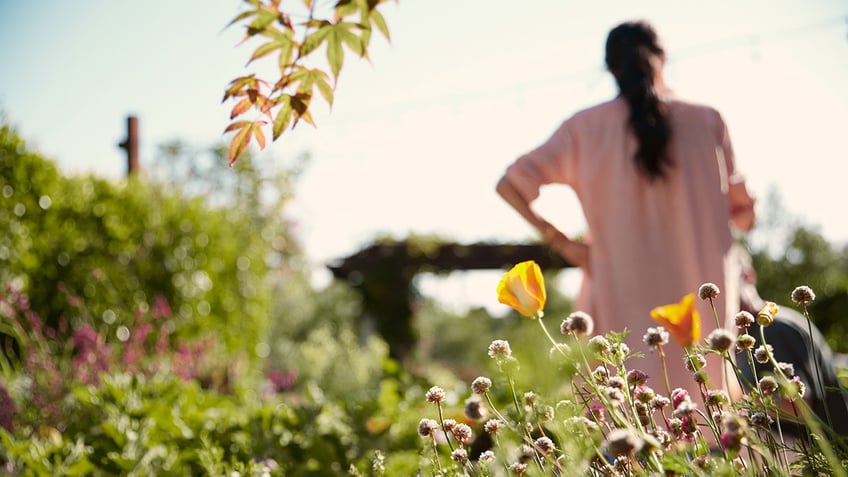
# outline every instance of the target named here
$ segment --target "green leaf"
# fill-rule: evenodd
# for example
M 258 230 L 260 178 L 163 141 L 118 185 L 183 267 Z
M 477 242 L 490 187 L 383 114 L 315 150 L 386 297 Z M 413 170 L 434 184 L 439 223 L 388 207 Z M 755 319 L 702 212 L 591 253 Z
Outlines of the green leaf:
M 229 27 L 238 22 L 252 15 L 256 12 L 253 10 L 249 11 L 246 11 L 239 14 L 230 21 L 227 25 L 227 27 Z
M 245 87 L 257 88 L 258 86 L 255 74 L 251 74 L 251 75 L 239 77 L 233 80 L 225 91 L 225 94 L 222 101 L 226 101 L 229 97 L 244 95 L 243 91 Z
M 272 27 L 265 30 L 261 35 L 271 38 L 271 41 L 265 43 L 256 48 L 251 57 L 247 63 L 248 65 L 255 60 L 263 57 L 279 49 L 282 55 L 287 53 L 290 57 L 294 44 L 291 32 L 287 31 L 283 32 L 276 28 Z
M 291 105 L 294 110 L 298 116 L 302 116 L 308 113 L 309 105 L 311 101 L 311 95 L 304 93 L 297 93 L 291 97 Z
M 321 71 L 321 77 L 315 80 L 315 85 L 317 86 L 320 93 L 330 106 L 332 107 L 334 99 L 334 92 L 333 88 L 327 80 L 326 72 Z
M 339 25 L 336 29 L 336 34 L 342 42 L 348 46 L 352 51 L 360 56 L 363 56 L 365 50 L 362 38 L 349 30 L 351 28 L 341 28 Z
M 319 47 L 325 40 L 332 30 L 332 27 L 328 24 L 320 26 L 315 32 L 308 35 L 303 42 L 300 49 L 300 54 L 303 58 Z
M 344 52 L 341 45 L 341 41 L 334 41 L 328 42 L 327 49 L 327 58 L 331 68 L 334 78 L 338 78 L 339 74 L 344 62 Z
M 248 36 L 253 36 L 262 32 L 277 19 L 279 13 L 263 9 L 256 12 L 256 17 L 252 22 L 248 24 L 247 31 Z
M 339 0 L 335 6 L 335 13 L 338 18 L 343 18 L 354 14 L 358 12 L 362 9 L 362 5 L 356 3 L 351 0 Z
M 370 11 L 368 17 L 371 24 L 385 37 L 387 41 L 391 42 L 389 30 L 385 19 L 381 13 L 376 9 Z
M 278 112 L 273 125 L 272 139 L 275 140 L 279 137 L 288 126 L 292 119 L 293 111 L 290 95 L 283 95 L 280 100 L 282 107 Z

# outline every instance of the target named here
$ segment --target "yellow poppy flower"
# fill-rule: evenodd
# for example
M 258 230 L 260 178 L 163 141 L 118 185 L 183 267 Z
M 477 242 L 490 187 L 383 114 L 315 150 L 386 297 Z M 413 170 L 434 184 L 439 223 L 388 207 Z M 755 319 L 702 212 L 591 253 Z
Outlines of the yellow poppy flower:
M 682 346 L 686 348 L 697 342 L 700 338 L 701 332 L 700 317 L 694 305 L 695 301 L 695 296 L 693 292 L 684 296 L 680 302 L 654 308 L 650 313 L 652 319 L 656 321 L 666 328 L 675 340 Z
M 756 319 L 757 323 L 763 326 L 770 326 L 774 321 L 776 316 L 779 311 L 779 307 L 773 302 L 765 301 L 763 306 L 757 314 Z
M 528 317 L 535 317 L 543 310 L 546 300 L 546 291 L 541 270 L 538 264 L 531 260 L 517 264 L 510 270 L 504 274 L 497 287 L 498 301 L 513 308 L 522 315 Z

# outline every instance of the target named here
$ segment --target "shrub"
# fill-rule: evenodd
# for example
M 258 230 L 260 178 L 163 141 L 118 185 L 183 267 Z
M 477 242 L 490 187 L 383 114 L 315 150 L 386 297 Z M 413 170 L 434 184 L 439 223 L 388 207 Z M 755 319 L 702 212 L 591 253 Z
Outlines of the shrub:
M 213 206 L 203 197 L 187 197 L 177 188 L 139 178 L 109 182 L 92 176 L 63 177 L 52 162 L 30 151 L 9 125 L 0 123 L 0 228 L 12 232 L 0 235 L 0 283 L 13 283 L 27 293 L 32 307 L 47 327 L 67 334 L 85 324 L 110 333 L 133 322 L 135 312 L 162 296 L 172 308 L 175 316 L 171 323 L 175 337 L 186 339 L 213 333 L 228 352 L 255 361 L 254 345 L 266 331 L 271 297 L 268 277 L 271 267 L 281 265 L 274 246 L 288 232 L 281 219 L 264 221 L 261 228 L 256 228 L 256 218 L 264 213 L 243 203 Z M 72 303 L 83 303 L 85 307 L 73 307 Z

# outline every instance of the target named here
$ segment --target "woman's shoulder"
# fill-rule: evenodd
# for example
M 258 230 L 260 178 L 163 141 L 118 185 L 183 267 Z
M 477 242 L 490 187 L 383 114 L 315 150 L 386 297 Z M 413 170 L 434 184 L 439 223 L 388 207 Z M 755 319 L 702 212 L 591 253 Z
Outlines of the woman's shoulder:
M 580 110 L 573 114 L 570 120 L 574 122 L 583 122 L 604 121 L 608 120 L 611 116 L 622 116 L 626 117 L 629 114 L 626 103 L 621 97 L 618 97 Z
M 679 96 L 675 94 L 670 94 L 663 97 L 663 100 L 673 112 L 684 113 L 691 115 L 695 115 L 721 120 L 721 113 L 714 107 L 708 104 Z

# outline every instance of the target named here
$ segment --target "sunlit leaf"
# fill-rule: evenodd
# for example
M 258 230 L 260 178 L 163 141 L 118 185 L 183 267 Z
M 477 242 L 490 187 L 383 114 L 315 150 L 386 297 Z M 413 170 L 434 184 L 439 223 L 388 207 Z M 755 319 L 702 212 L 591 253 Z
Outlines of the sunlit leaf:
M 350 30 L 350 28 L 342 28 L 338 25 L 335 29 L 335 33 L 341 41 L 349 47 L 352 51 L 360 56 L 363 56 L 365 50 L 362 38 Z
M 300 115 L 300 119 L 304 120 L 305 121 L 314 127 L 317 127 L 316 124 L 313 119 L 311 113 L 307 110 Z
M 378 10 L 374 9 L 370 11 L 368 16 L 372 25 L 376 27 L 379 32 L 390 42 L 391 40 L 389 31 L 388 26 L 382 14 Z
M 233 119 L 238 116 L 248 111 L 253 103 L 249 98 L 244 98 L 236 104 L 233 108 L 231 112 L 230 119 Z
M 321 71 L 323 77 L 316 79 L 315 84 L 323 98 L 327 101 L 328 104 L 332 107 L 334 99 L 334 92 L 333 88 L 326 79 L 326 73 Z
M 252 122 L 244 122 L 246 123 L 234 136 L 231 141 L 228 155 L 229 165 L 233 165 L 245 151 L 249 144 L 253 130 Z
M 327 26 L 320 26 L 317 30 L 306 37 L 301 46 L 300 51 L 301 56 L 306 56 L 321 46 L 333 28 Z
M 293 53 L 295 48 L 296 44 L 295 42 L 288 42 L 281 48 L 278 60 L 278 65 L 281 72 L 285 70 L 289 66 L 292 64 Z
M 250 11 L 246 11 L 239 14 L 230 21 L 227 25 L 227 27 L 231 26 L 236 23 L 242 20 L 255 14 L 257 10 L 248 10 Z
M 357 4 L 350 0 L 339 0 L 335 6 L 335 13 L 338 18 L 342 18 L 351 15 L 355 14 L 361 10 L 361 5 Z
M 362 29 L 360 36 L 360 42 L 362 46 L 362 51 L 359 56 L 368 60 L 368 54 L 367 50 L 370 43 L 371 37 L 371 27 Z
M 338 78 L 339 74 L 344 62 L 344 52 L 341 44 L 341 40 L 338 36 L 334 36 L 331 40 L 328 40 L 327 47 L 327 59 L 331 69 L 334 78 Z
M 299 117 L 307 113 L 311 99 L 311 95 L 306 93 L 301 92 L 291 96 L 291 105 L 294 110 Z
M 277 50 L 281 50 L 281 56 L 286 55 L 291 56 L 291 52 L 294 46 L 294 42 L 290 31 L 283 32 L 276 28 L 271 27 L 266 29 L 261 35 L 271 38 L 271 41 L 265 43 L 259 46 L 253 53 L 247 64 L 249 64 L 255 60 L 263 57 Z
M 250 121 L 236 121 L 227 126 L 227 127 L 224 131 L 225 134 L 234 130 L 242 128 L 251 123 Z
M 235 96 L 244 95 L 243 91 L 245 87 L 250 86 L 257 88 L 257 81 L 254 74 L 243 76 L 232 80 L 225 92 L 222 102 L 227 100 L 230 97 Z
M 264 121 L 262 122 L 255 122 L 252 126 L 253 130 L 253 134 L 260 148 L 260 149 L 264 149 L 266 144 L 264 132 L 262 131 L 262 127 L 265 123 Z
M 294 111 L 291 104 L 291 97 L 288 95 L 284 95 L 281 98 L 282 107 L 278 112 L 273 124 L 272 139 L 275 140 L 281 135 L 291 122 Z
M 263 31 L 277 19 L 278 13 L 273 11 L 265 10 L 258 10 L 256 16 L 256 18 L 248 24 L 247 31 L 247 36 L 253 36 Z

